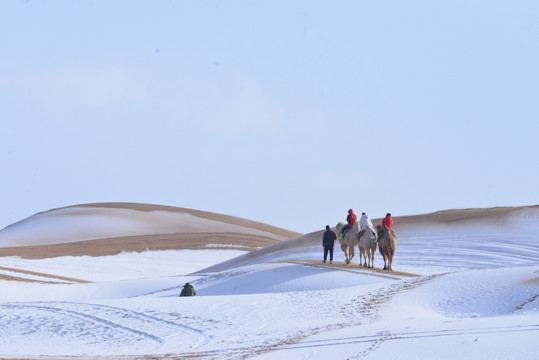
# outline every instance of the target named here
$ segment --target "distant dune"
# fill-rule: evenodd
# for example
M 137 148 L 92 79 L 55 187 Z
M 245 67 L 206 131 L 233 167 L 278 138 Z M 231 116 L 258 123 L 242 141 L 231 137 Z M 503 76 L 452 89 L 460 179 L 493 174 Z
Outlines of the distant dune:
M 517 235 L 529 237 L 529 233 L 539 233 L 539 206 L 523 206 L 521 207 L 513 207 L 477 209 L 448 210 L 419 215 L 394 217 L 394 227 L 398 240 L 409 241 L 416 238 L 418 242 L 425 241 L 431 241 L 441 235 L 444 239 L 450 234 L 463 238 L 485 235 L 486 232 L 500 235 L 509 234 L 511 238 L 519 238 L 510 235 Z M 217 272 L 233 268 L 271 260 L 277 258 L 287 261 L 296 258 L 298 252 L 320 249 L 323 230 L 295 237 L 245 254 L 238 257 L 202 270 L 196 273 Z M 381 223 L 381 219 L 372 219 L 375 225 Z M 336 244 L 336 255 L 342 252 Z M 398 243 L 397 253 L 401 250 Z
M 539 205 L 535 205 L 531 206 L 509 207 L 478 208 L 460 209 L 444 210 L 431 213 L 416 215 L 396 217 L 395 219 L 395 223 L 403 224 L 424 223 L 429 222 L 448 223 L 467 222 L 480 220 L 494 222 L 502 221 L 507 218 L 508 215 L 514 214 L 531 209 L 539 210 Z
M 43 258 L 61 256 L 76 256 L 85 255 L 94 256 L 113 255 L 122 252 L 177 249 L 226 249 L 256 250 L 256 256 L 263 256 L 264 252 L 284 251 L 288 249 L 318 243 L 321 238 L 322 230 L 304 235 L 288 230 L 241 218 L 209 212 L 175 207 L 133 203 L 96 203 L 78 205 L 55 209 L 39 213 L 11 225 L 0 231 L 0 256 L 19 256 L 25 258 Z M 467 226 L 479 223 L 503 223 L 516 214 L 524 214 L 528 211 L 538 212 L 539 206 L 505 207 L 482 209 L 445 210 L 427 214 L 394 217 L 396 231 L 407 232 L 417 224 L 441 225 L 446 224 Z M 374 224 L 379 223 L 381 219 L 373 219 Z
M 25 258 L 41 258 L 73 255 L 71 256 L 85 255 L 96 256 L 111 255 L 126 251 L 164 250 L 171 249 L 231 249 L 251 250 L 267 246 L 301 234 L 295 232 L 237 217 L 214 213 L 176 207 L 130 203 L 97 203 L 65 207 L 42 212 L 11 225 L 0 231 L 0 256 L 19 256 Z

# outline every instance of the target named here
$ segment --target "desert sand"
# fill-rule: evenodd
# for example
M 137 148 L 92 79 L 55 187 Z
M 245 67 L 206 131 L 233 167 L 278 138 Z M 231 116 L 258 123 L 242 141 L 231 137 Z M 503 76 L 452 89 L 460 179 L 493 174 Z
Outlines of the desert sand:
M 58 244 L 27 246 L 10 246 L 0 247 L 0 257 L 9 256 L 17 256 L 29 259 L 39 259 L 62 256 L 98 256 L 113 255 L 123 252 L 140 252 L 148 250 L 214 249 L 232 248 L 250 251 L 276 244 L 288 239 L 301 236 L 303 242 L 309 243 L 319 241 L 324 230 L 315 231 L 306 235 L 242 218 L 221 214 L 190 209 L 176 207 L 134 203 L 94 203 L 49 210 L 35 215 L 44 215 L 61 210 L 88 208 L 94 209 L 95 213 L 109 209 L 121 209 L 133 211 L 138 216 L 155 211 L 166 212 L 178 214 L 188 214 L 201 221 L 211 220 L 211 226 L 207 227 L 206 231 L 190 232 L 158 233 L 130 236 L 117 236 L 91 240 L 79 241 L 73 240 Z M 520 211 L 525 208 L 539 208 L 538 205 L 528 207 L 501 207 L 485 209 L 468 209 L 448 210 L 425 214 L 398 217 L 394 217 L 394 224 L 395 230 L 411 226 L 415 223 L 468 223 L 480 219 L 495 222 L 499 219 L 506 219 L 507 214 Z M 242 231 L 232 232 L 223 231 L 226 226 L 235 226 Z M 15 223 L 0 232 L 0 236 L 7 229 L 19 223 Z M 374 224 L 380 223 L 382 219 L 373 219 Z M 289 246 L 286 242 L 282 244 L 283 249 Z M 295 246 L 299 245 L 299 241 L 294 241 Z M 276 251 L 274 246 L 271 251 Z

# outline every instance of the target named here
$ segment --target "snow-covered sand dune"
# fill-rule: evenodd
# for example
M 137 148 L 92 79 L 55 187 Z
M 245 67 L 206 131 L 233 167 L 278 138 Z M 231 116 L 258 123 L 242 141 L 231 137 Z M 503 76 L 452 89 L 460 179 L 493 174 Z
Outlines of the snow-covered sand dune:
M 261 223 L 227 215 L 175 207 L 132 203 L 97 203 L 59 208 L 36 214 L 9 226 L 0 231 L 0 256 L 4 256 L 14 254 L 29 258 L 40 258 L 65 255 L 101 255 L 116 254 L 122 251 L 144 251 L 148 249 L 184 249 L 233 247 L 248 250 L 264 246 L 284 240 L 300 234 Z
M 234 249 L 143 251 L 104 256 L 66 256 L 36 259 L 7 256 L 0 258 L 0 358 L 41 358 L 64 357 L 97 358 L 124 357 L 236 359 L 250 357 L 268 359 L 380 359 L 384 358 L 425 359 L 479 358 L 484 359 L 536 359 L 539 349 L 539 207 L 529 207 L 449 211 L 394 219 L 398 243 L 392 272 L 364 270 L 355 263 L 344 267 L 342 251 L 335 247 L 335 266 L 321 263 L 321 231 L 303 235 L 292 233 L 286 239 L 250 252 Z M 108 211 L 117 208 L 100 205 L 65 208 L 48 221 L 22 221 L 0 232 L 0 247 L 19 246 L 18 241 L 24 241 L 29 251 L 41 242 L 77 241 L 81 239 L 78 226 L 89 228 L 82 220 L 80 211 L 91 211 L 92 238 L 99 236 L 114 238 L 136 234 L 189 231 L 207 235 L 209 226 L 215 234 L 232 232 L 274 238 L 287 233 L 245 221 L 225 221 L 216 213 L 200 229 L 187 210 L 177 217 L 157 212 L 136 221 L 136 231 L 127 233 L 133 216 Z M 178 298 L 181 287 L 187 280 L 195 285 L 198 295 L 190 298 Z M 384 263 L 378 253 L 374 265 L 379 267 Z M 61 282 L 62 277 L 74 280 Z
M 498 208 L 483 210 L 479 209 L 444 211 L 437 213 L 406 217 L 396 217 L 394 228 L 398 236 L 398 247 L 395 263 L 400 270 L 413 272 L 424 273 L 463 269 L 523 265 L 536 265 L 539 260 L 539 206 L 520 208 Z M 320 231 L 295 237 L 246 254 L 209 268 L 207 271 L 221 271 L 228 268 L 272 261 L 283 261 L 297 259 L 318 259 L 320 255 L 320 241 L 323 231 Z M 375 224 L 380 221 L 374 220 Z

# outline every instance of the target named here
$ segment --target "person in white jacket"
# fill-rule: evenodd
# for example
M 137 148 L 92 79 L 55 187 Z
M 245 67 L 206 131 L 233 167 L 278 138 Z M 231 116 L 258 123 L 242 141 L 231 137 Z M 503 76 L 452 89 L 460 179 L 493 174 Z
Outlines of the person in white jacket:
M 372 222 L 369 216 L 364 212 L 363 212 L 361 217 L 360 220 L 360 229 L 363 230 L 364 230 L 369 226 L 372 228 L 370 229 L 374 229 Z

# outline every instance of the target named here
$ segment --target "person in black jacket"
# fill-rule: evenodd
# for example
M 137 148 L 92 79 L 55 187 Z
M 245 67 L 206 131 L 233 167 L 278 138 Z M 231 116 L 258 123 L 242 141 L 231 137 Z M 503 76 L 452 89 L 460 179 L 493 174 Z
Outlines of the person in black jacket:
M 324 258 L 323 262 L 326 263 L 328 253 L 329 251 L 330 257 L 330 263 L 332 263 L 333 257 L 334 242 L 337 238 L 335 233 L 330 229 L 329 225 L 326 225 L 326 230 L 323 235 L 323 242 L 324 254 Z

